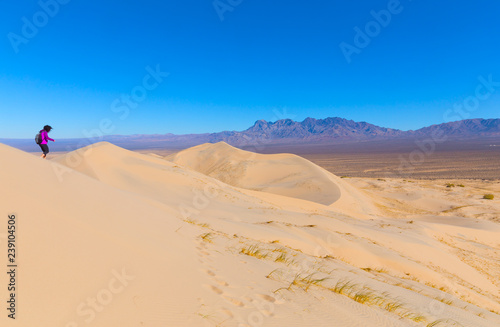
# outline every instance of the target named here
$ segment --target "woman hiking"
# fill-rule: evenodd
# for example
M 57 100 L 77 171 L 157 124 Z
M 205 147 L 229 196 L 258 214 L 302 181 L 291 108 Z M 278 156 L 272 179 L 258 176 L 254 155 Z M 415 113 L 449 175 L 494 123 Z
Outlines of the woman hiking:
M 49 137 L 48 134 L 52 129 L 52 127 L 48 125 L 45 125 L 43 129 L 40 131 L 41 141 L 39 145 L 43 153 L 41 156 L 44 160 L 46 157 L 46 156 L 49 152 L 48 142 L 49 140 L 55 142 L 55 140 Z

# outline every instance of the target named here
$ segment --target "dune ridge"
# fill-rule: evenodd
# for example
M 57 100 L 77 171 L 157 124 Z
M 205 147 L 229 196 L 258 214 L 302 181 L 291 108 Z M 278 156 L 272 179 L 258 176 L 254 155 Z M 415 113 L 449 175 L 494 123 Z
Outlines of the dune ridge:
M 334 207 L 337 211 L 356 215 L 361 218 L 368 214 L 375 214 L 377 210 L 360 190 L 355 189 L 340 178 L 307 160 L 294 154 L 260 154 L 235 148 L 224 142 L 219 142 L 215 144 L 207 143 L 184 150 L 166 157 L 167 160 L 202 173 L 219 180 L 230 185 L 251 190 L 267 192 L 310 201 Z

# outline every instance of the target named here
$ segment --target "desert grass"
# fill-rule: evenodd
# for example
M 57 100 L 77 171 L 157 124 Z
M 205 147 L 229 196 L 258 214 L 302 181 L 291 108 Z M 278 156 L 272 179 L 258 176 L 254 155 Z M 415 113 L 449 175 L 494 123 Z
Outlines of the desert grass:
M 301 273 L 297 273 L 287 287 L 283 287 L 278 289 L 273 292 L 275 293 L 284 290 L 293 291 L 294 288 L 300 289 L 306 292 L 313 286 L 321 286 L 323 282 L 330 278 L 326 277 L 318 278 L 313 277 L 318 273 L 305 274 Z M 273 272 L 267 276 L 272 274 Z
M 190 224 L 196 225 L 204 228 L 210 228 L 210 225 L 205 223 L 201 223 L 195 220 L 189 219 L 185 219 L 184 221 Z
M 485 194 L 483 197 L 483 199 L 493 200 L 494 199 L 494 195 L 492 194 Z
M 256 244 L 240 249 L 240 253 L 257 258 L 258 259 L 264 259 L 268 257 L 269 255 L 269 253 L 265 253 L 263 249 L 259 248 L 260 247 Z
M 298 262 L 286 253 L 282 252 L 275 258 L 274 262 L 280 262 L 286 264 L 287 266 L 292 265 L 296 265 L 297 263 Z
M 388 272 L 388 270 L 384 268 L 373 268 L 367 267 L 365 268 L 360 268 L 363 270 L 368 272 L 372 272 L 383 273 L 387 274 Z
M 277 257 L 276 257 L 274 261 L 277 262 L 285 262 L 287 258 L 286 254 L 284 253 L 279 254 Z
M 290 284 L 289 288 L 293 287 L 291 286 L 296 286 L 302 289 L 307 292 L 311 286 L 318 286 L 329 278 L 327 277 L 319 278 L 315 278 L 313 277 L 317 274 L 316 273 L 312 273 L 305 276 L 301 274 L 297 274 L 294 279 Z
M 214 313 L 208 314 L 206 314 L 198 312 L 197 314 L 202 318 L 207 320 L 208 321 L 216 327 L 222 327 L 225 323 L 225 322 L 229 320 L 229 318 L 222 321 L 216 317 Z
M 453 301 L 445 298 L 436 297 L 438 298 L 435 298 L 435 300 L 439 301 L 448 305 L 453 305 Z
M 424 315 L 409 309 L 405 303 L 398 298 L 391 297 L 389 293 L 376 291 L 364 285 L 353 280 L 345 279 L 338 280 L 335 284 L 329 285 L 328 280 L 332 279 L 330 274 L 321 273 L 317 270 L 311 273 L 302 272 L 291 275 L 282 269 L 275 269 L 265 277 L 274 280 L 284 282 L 286 286 L 276 289 L 274 293 L 282 291 L 291 291 L 300 290 L 307 292 L 313 287 L 330 291 L 347 297 L 363 305 L 374 306 L 396 315 L 403 319 L 407 319 L 419 323 L 427 324 L 427 326 L 436 326 L 447 323 L 454 322 L 452 319 L 441 319 L 431 322 Z M 275 259 L 276 262 L 286 262 L 288 257 L 286 253 L 280 253 Z M 385 269 L 364 268 L 363 270 L 374 273 L 388 273 Z M 442 298 L 435 298 L 439 301 L 449 305 L 453 305 L 453 301 Z M 407 286 L 407 289 L 413 290 Z
M 272 250 L 272 252 L 279 252 L 287 254 L 288 252 L 289 251 L 285 248 L 283 247 L 279 247 L 277 248 Z
M 200 234 L 200 238 L 204 241 L 209 243 L 213 243 L 213 241 L 212 241 L 214 237 L 212 233 L 209 232 L 201 235 Z
M 424 322 L 428 320 L 423 315 L 413 312 L 405 307 L 404 303 L 397 299 L 393 299 L 389 297 L 388 293 L 379 293 L 367 287 L 349 280 L 340 280 L 332 287 L 328 287 L 327 289 L 335 293 L 346 296 L 359 303 L 362 304 L 379 307 L 387 311 L 395 314 L 403 318 L 412 320 L 416 322 Z
M 281 278 L 283 274 L 283 271 L 281 269 L 277 268 L 269 273 L 266 277 L 266 278 L 270 279 L 277 280 L 276 277 L 279 278 Z
M 470 205 L 465 205 L 461 206 L 453 207 L 453 208 L 442 211 L 442 213 L 448 213 L 461 209 L 461 208 L 470 207 Z
M 338 281 L 334 287 L 332 288 L 327 288 L 330 290 L 336 293 L 344 295 L 347 295 L 351 293 L 350 291 L 355 285 L 353 284 L 349 281 Z
M 426 327 L 433 327 L 441 325 L 439 324 L 444 324 L 447 326 L 464 326 L 452 319 L 439 319 L 437 320 L 427 324 Z
M 370 290 L 359 290 L 361 291 L 356 292 L 352 298 L 355 301 L 362 304 L 367 303 L 368 303 L 371 301 L 378 300 L 378 297 L 374 297 L 374 292 Z

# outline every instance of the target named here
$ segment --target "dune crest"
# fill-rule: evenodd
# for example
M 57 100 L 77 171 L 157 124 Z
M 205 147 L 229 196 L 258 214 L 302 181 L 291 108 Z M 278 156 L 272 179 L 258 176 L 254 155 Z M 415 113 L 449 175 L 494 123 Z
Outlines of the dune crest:
M 310 201 L 325 205 L 331 205 L 340 211 L 354 215 L 377 212 L 369 199 L 358 190 L 344 182 L 343 180 L 313 163 L 299 156 L 292 154 L 260 154 L 239 149 L 231 146 L 224 142 L 220 142 L 215 144 L 207 143 L 184 150 L 166 157 L 170 161 L 217 179 L 227 184 L 246 189 L 267 192 Z
M 328 178 L 327 173 L 317 166 L 298 156 L 290 154 L 275 154 L 271 155 L 259 154 L 238 149 L 223 142 L 214 144 L 207 143 L 181 151 L 167 158 L 168 160 L 210 176 L 230 185 L 247 189 L 283 195 L 311 201 L 326 205 L 336 202 L 341 196 L 341 188 Z

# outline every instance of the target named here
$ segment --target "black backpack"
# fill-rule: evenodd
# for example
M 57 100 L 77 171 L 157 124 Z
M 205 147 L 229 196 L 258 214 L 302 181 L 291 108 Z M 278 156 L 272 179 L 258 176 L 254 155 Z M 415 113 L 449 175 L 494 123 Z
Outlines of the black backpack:
M 36 144 L 41 144 L 42 140 L 41 132 L 40 131 L 37 135 L 36 133 L 35 140 Z

